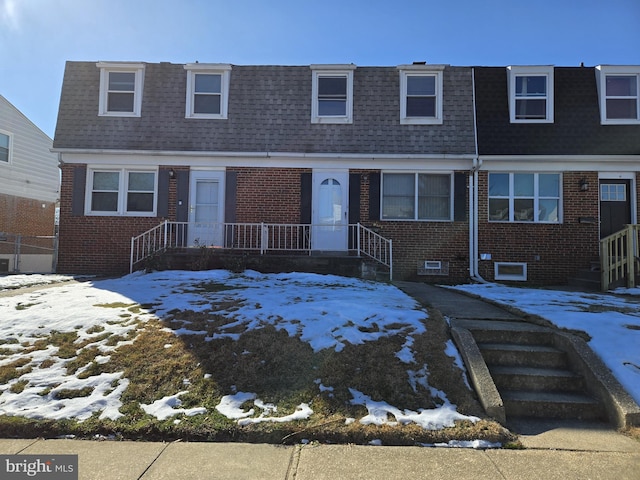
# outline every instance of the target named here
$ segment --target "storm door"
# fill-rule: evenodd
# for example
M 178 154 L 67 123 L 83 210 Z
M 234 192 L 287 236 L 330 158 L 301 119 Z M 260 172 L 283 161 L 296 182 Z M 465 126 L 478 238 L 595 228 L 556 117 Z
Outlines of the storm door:
M 224 208 L 223 204 L 224 194 L 224 172 L 202 171 L 191 171 L 189 218 L 189 245 L 208 246 L 223 246 L 223 216 Z
M 329 251 L 346 251 L 348 243 L 348 190 L 349 180 L 348 171 L 314 171 L 313 175 L 312 244 L 312 250 Z

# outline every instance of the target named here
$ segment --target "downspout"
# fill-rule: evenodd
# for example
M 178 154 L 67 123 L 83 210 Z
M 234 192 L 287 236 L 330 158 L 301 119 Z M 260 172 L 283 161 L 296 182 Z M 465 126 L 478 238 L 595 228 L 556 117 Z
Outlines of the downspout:
M 478 223 L 479 215 L 478 200 L 479 196 L 478 187 L 478 171 L 482 165 L 482 161 L 479 156 L 476 106 L 475 83 L 475 69 L 472 67 L 471 73 L 472 77 L 472 97 L 473 115 L 474 137 L 475 154 L 473 161 L 469 183 L 469 246 L 470 254 L 469 258 L 470 262 L 469 270 L 471 279 L 478 282 L 485 283 L 490 283 L 480 276 L 478 266 L 479 259 L 478 238 Z

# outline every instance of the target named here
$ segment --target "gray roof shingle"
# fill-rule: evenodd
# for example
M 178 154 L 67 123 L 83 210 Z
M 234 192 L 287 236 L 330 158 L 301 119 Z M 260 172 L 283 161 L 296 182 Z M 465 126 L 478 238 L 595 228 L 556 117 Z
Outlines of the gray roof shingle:
M 182 64 L 146 63 L 141 114 L 140 118 L 98 116 L 99 70 L 95 62 L 67 62 L 53 147 L 64 149 L 113 149 L 167 151 L 391 154 L 474 154 L 471 68 L 446 66 L 444 73 L 443 125 L 399 125 L 400 96 L 399 75 L 397 67 L 358 67 L 354 73 L 353 123 L 346 125 L 311 124 L 311 88 L 312 72 L 309 66 L 233 66 L 230 79 L 228 120 L 185 119 L 185 105 L 187 73 Z

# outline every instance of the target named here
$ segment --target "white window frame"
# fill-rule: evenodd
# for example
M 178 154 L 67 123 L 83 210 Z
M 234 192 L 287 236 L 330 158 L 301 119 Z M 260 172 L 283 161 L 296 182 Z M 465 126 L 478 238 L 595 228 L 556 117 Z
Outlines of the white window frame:
M 562 214 L 563 210 L 563 178 L 561 173 L 555 172 L 505 172 L 497 171 L 488 173 L 487 182 L 487 205 L 488 221 L 494 223 L 515 223 L 538 224 L 563 224 Z M 554 199 L 557 197 L 541 197 L 539 194 L 539 174 L 558 175 L 559 187 L 558 198 L 558 221 L 540 221 L 538 218 L 540 208 L 539 201 L 546 199 Z M 530 174 L 534 175 L 534 193 L 532 197 L 516 197 L 514 193 L 514 174 Z M 504 174 L 509 175 L 509 196 L 491 196 L 489 191 L 491 174 Z M 533 220 L 522 220 L 516 218 L 514 204 L 516 199 L 523 199 L 526 198 L 533 198 L 533 212 L 534 216 Z M 492 198 L 502 198 L 508 200 L 509 215 L 508 219 L 492 219 L 490 208 Z
M 184 65 L 184 68 L 187 72 L 186 107 L 185 118 L 208 119 L 228 119 L 228 102 L 229 96 L 230 74 L 233 67 L 229 64 L 209 64 L 192 63 Z M 221 75 L 220 112 L 216 114 L 204 113 L 194 113 L 195 78 L 197 74 L 214 75 Z
M 454 176 L 452 172 L 422 171 L 382 171 L 380 178 L 380 207 L 379 218 L 383 221 L 429 222 L 449 222 L 453 221 L 454 211 L 454 199 L 455 195 L 454 188 Z M 385 217 L 383 212 L 384 202 L 384 176 L 395 174 L 414 175 L 414 214 L 413 218 L 405 218 Z M 449 218 L 418 218 L 419 210 L 419 194 L 419 175 L 444 176 L 449 176 L 450 180 L 449 195 Z
M 145 65 L 142 63 L 120 63 L 100 62 L 96 64 L 100 71 L 99 115 L 100 116 L 133 117 L 140 117 L 142 101 Z M 108 111 L 109 79 L 109 72 L 135 73 L 134 89 L 133 112 L 112 111 Z
M 438 125 L 443 123 L 443 77 L 444 65 L 429 65 L 413 64 L 411 65 L 402 65 L 398 66 L 400 77 L 400 124 L 407 125 Z M 435 89 L 436 87 L 435 98 L 436 103 L 435 112 L 435 116 L 424 117 L 408 116 L 406 107 L 407 101 L 407 78 L 411 76 L 426 76 L 435 77 Z
M 312 73 L 312 94 L 311 117 L 311 123 L 318 124 L 349 124 L 353 123 L 353 80 L 355 65 L 311 65 Z M 342 77 L 346 78 L 346 106 L 344 115 L 319 115 L 318 82 L 320 77 Z
M 602 125 L 613 125 L 636 124 L 640 124 L 640 66 L 624 66 L 600 65 L 596 67 L 596 82 L 598 90 L 600 112 Z M 606 92 L 606 78 L 609 76 L 624 76 L 635 77 L 636 81 L 636 118 L 623 119 L 613 118 L 611 119 L 607 118 L 607 99 L 623 98 L 628 99 L 634 97 L 607 97 Z
M 508 78 L 508 90 L 510 123 L 554 123 L 554 66 L 507 66 Z M 546 78 L 546 96 L 516 97 L 516 77 L 533 77 L 541 76 Z M 544 119 L 529 119 L 517 118 L 516 107 L 517 99 L 542 99 L 546 100 L 546 115 Z
M 87 216 L 118 216 L 141 217 L 153 217 L 157 216 L 158 187 L 158 169 L 137 168 L 129 167 L 95 166 L 87 170 L 85 194 L 85 210 Z M 128 177 L 129 173 L 154 173 L 153 210 L 147 212 L 127 211 Z M 93 179 L 96 172 L 119 173 L 119 182 L 117 207 L 116 211 L 106 211 L 92 210 Z
M 2 130 L 0 130 L 0 135 L 6 136 L 8 139 L 8 150 L 7 161 L 0 160 L 0 165 L 10 165 L 12 162 L 13 139 L 13 135 L 9 132 Z
M 521 262 L 494 262 L 494 279 L 497 280 L 522 281 L 527 281 L 527 263 Z M 518 266 L 522 267 L 522 274 L 519 275 L 515 274 L 499 274 L 499 266 L 504 266 L 511 267 Z

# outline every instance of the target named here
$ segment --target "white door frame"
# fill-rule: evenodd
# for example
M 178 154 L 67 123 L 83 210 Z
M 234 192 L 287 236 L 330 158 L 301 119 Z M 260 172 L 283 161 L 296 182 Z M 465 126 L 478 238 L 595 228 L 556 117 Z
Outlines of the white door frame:
M 319 251 L 348 251 L 349 209 L 348 201 L 349 197 L 349 169 L 336 169 L 328 170 L 314 169 L 312 173 L 312 233 L 311 240 L 312 250 Z M 339 195 L 331 200 L 325 196 L 325 195 Z M 339 191 L 333 187 L 341 186 Z M 319 203 L 324 200 L 324 205 Z
M 223 246 L 224 215 L 224 211 L 225 172 L 220 170 L 213 171 L 211 170 L 191 170 L 190 175 L 189 200 L 189 214 L 188 245 L 195 245 L 197 240 L 198 245 L 219 246 Z M 218 182 L 218 191 L 217 199 L 213 199 L 214 205 L 217 200 L 217 209 L 214 213 L 214 218 L 203 218 L 201 214 L 196 217 L 198 207 L 196 196 L 199 182 Z

